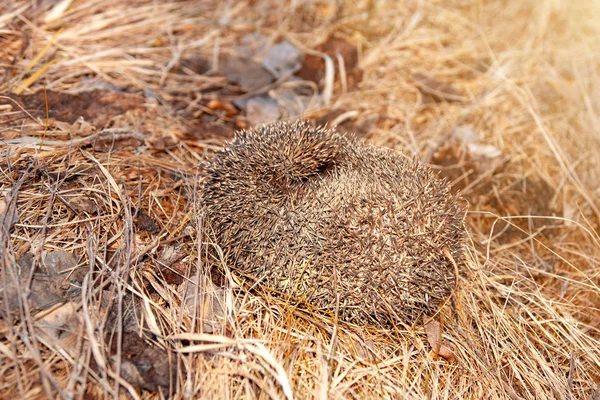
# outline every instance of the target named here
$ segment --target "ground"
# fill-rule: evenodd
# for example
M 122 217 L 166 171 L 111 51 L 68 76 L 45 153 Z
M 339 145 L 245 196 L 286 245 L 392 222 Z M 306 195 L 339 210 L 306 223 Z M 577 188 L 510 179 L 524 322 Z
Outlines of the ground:
M 0 349 L 0 398 L 85 398 L 108 397 L 159 398 L 479 398 L 502 399 L 600 398 L 600 132 L 600 30 L 598 1 L 366 1 L 114 1 L 62 0 L 58 1 L 14 1 L 0 5 Z M 208 256 L 216 246 L 199 208 L 203 164 L 235 131 L 273 120 L 302 117 L 418 158 L 438 171 L 464 199 L 469 237 L 456 293 L 441 311 L 436 323 L 383 329 L 342 323 L 241 280 L 223 262 Z

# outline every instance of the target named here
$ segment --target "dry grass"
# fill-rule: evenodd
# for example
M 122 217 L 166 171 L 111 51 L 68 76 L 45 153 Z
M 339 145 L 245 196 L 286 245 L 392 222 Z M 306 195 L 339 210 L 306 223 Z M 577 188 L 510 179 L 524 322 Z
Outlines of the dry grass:
M 3 286 L 16 284 L 17 259 L 29 252 L 38 266 L 47 252 L 58 249 L 77 254 L 86 273 L 77 294 L 53 310 L 69 305 L 69 334 L 51 335 L 39 325 L 49 317 L 30 309 L 26 295 L 18 299 L 16 313 L 7 313 L 5 296 L 0 324 L 0 398 L 27 398 L 96 396 L 158 398 L 158 393 L 141 392 L 118 376 L 125 366 L 111 359 L 103 337 L 111 331 L 106 302 L 124 306 L 136 300 L 145 325 L 140 334 L 157 349 L 169 349 L 179 372 L 173 383 L 176 398 L 479 398 L 502 399 L 591 398 L 600 383 L 600 131 L 600 27 L 600 3 L 559 0 L 470 2 L 325 1 L 321 2 L 235 1 L 130 2 L 81 0 L 73 2 L 54 22 L 46 19 L 57 2 L 7 1 L 0 11 L 0 133 L 2 157 L 0 164 L 0 251 Z M 218 68 L 219 54 L 234 53 L 237 39 L 257 28 L 274 40 L 283 36 L 308 52 L 333 33 L 357 45 L 363 77 L 357 89 L 347 89 L 337 70 L 331 102 L 310 111 L 308 117 L 321 117 L 335 108 L 377 118 L 366 140 L 414 154 L 438 166 L 464 193 L 470 204 L 467 226 L 470 234 L 469 255 L 455 300 L 443 310 L 444 337 L 455 350 L 455 362 L 433 357 L 421 326 L 390 332 L 334 322 L 334 318 L 299 309 L 257 288 L 244 291 L 229 273 L 221 292 L 208 276 L 207 246 L 212 246 L 208 229 L 196 212 L 197 163 L 221 143 L 214 139 L 199 140 L 192 134 L 193 116 L 215 114 L 210 130 L 243 124 L 243 120 L 217 114 L 206 107 L 206 99 L 228 97 L 228 84 L 216 74 L 199 75 L 183 63 L 200 56 L 209 60 L 209 68 Z M 23 112 L 18 101 L 6 98 L 10 93 L 31 93 L 42 89 L 80 94 L 91 89 L 117 89 L 139 94 L 136 106 L 114 118 L 102 132 L 84 123 L 68 124 Z M 184 307 L 183 295 L 162 265 L 165 247 L 183 255 L 171 270 L 202 283 L 195 313 Z M 466 128 L 502 153 L 492 162 L 475 159 L 464 146 L 452 144 L 454 132 Z M 460 96 L 449 101 L 432 101 L 414 78 L 423 73 L 451 86 Z M 138 210 L 143 210 L 159 227 L 154 234 L 141 230 Z M 218 313 L 210 301 L 223 301 Z M 204 323 L 219 313 L 219 323 Z

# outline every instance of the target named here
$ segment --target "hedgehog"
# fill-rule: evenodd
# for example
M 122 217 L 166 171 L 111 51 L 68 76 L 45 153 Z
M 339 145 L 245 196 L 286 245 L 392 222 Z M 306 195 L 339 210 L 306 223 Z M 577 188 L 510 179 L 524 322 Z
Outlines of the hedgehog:
M 202 210 L 228 263 L 233 269 L 290 298 L 351 323 L 390 326 L 400 323 L 412 324 L 426 316 L 435 314 L 452 293 L 456 284 L 458 267 L 463 262 L 464 212 L 458 196 L 451 193 L 449 186 L 430 169 L 419 161 L 387 148 L 376 147 L 353 137 L 345 136 L 328 127 L 314 127 L 304 121 L 279 122 L 237 132 L 233 140 L 206 163 L 201 191 Z

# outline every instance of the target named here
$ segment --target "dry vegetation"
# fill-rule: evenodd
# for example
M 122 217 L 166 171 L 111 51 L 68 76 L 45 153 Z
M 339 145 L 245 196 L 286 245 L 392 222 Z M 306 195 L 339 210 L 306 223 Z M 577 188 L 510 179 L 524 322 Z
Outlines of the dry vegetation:
M 173 393 L 174 398 L 376 398 L 596 399 L 600 397 L 600 121 L 600 3 L 592 1 L 545 0 L 534 2 L 504 1 L 279 1 L 273 0 L 149 2 L 139 1 L 15 1 L 2 3 L 0 11 L 0 287 L 0 398 L 55 398 L 110 397 L 159 398 Z M 216 149 L 233 130 L 250 124 L 249 108 L 242 112 L 231 103 L 241 96 L 242 77 L 226 79 L 221 72 L 224 57 L 236 55 L 243 37 L 258 30 L 271 44 L 286 39 L 305 54 L 300 75 L 314 95 L 305 116 L 318 121 L 337 122 L 341 131 L 354 131 L 367 140 L 418 156 L 440 170 L 468 200 L 468 257 L 455 298 L 442 310 L 443 340 L 454 352 L 454 360 L 435 356 L 420 325 L 392 331 L 335 322 L 335 318 L 289 304 L 280 297 L 237 280 L 223 264 L 220 280 L 211 267 L 219 262 L 205 257 L 212 238 L 198 211 L 197 190 L 200 161 Z M 278 99 L 285 85 L 298 85 L 284 79 L 267 84 L 273 98 Z M 335 73 L 314 78 L 332 65 Z M 331 55 L 332 64 L 322 62 L 322 52 Z

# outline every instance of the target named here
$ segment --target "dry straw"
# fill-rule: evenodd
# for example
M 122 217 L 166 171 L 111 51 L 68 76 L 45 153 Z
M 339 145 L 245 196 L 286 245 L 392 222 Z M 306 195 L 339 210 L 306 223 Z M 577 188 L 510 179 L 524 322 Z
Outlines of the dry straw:
M 33 276 L 19 277 L 18 259 L 30 252 L 34 266 L 44 265 L 44 255 L 55 249 L 76 254 L 87 275 L 68 302 L 58 302 L 42 315 L 31 306 L 31 296 L 19 296 L 8 314 L 3 290 L 0 326 L 0 398 L 75 398 L 105 394 L 110 397 L 160 398 L 138 388 L 127 378 L 125 337 L 114 335 L 105 304 L 114 303 L 123 314 L 131 302 L 145 325 L 132 336 L 145 338 L 146 348 L 167 350 L 179 373 L 171 383 L 177 398 L 467 398 L 512 399 L 595 398 L 600 380 L 599 196 L 600 174 L 598 21 L 599 3 L 566 1 L 430 2 L 366 1 L 307 2 L 247 1 L 122 2 L 82 0 L 56 8 L 44 2 L 14 1 L 0 5 L 0 96 L 1 284 L 21 285 L 24 294 Z M 307 52 L 334 35 L 357 45 L 363 77 L 353 90 L 338 69 L 327 77 L 334 85 L 330 104 L 306 116 L 321 117 L 336 107 L 343 112 L 340 124 L 375 118 L 366 139 L 428 160 L 455 184 L 470 202 L 466 223 L 470 241 L 457 293 L 441 314 L 443 338 L 454 350 L 456 361 L 432 357 L 423 329 L 417 326 L 393 331 L 334 321 L 331 317 L 286 302 L 281 296 L 239 289 L 224 258 L 208 260 L 226 273 L 218 288 L 209 278 L 207 257 L 214 253 L 211 232 L 197 209 L 197 166 L 204 153 L 220 146 L 216 140 L 197 141 L 190 133 L 190 116 L 206 113 L 207 88 L 228 85 L 219 75 L 196 73 L 184 63 L 201 56 L 216 68 L 221 54 L 235 53 L 239 38 L 258 29 L 274 40 L 284 37 Z M 140 94 L 137 108 L 110 119 L 110 130 L 100 133 L 83 123 L 65 124 L 21 108 L 23 98 L 7 98 L 16 91 L 28 94 L 44 89 L 78 94 L 93 89 L 124 90 Z M 197 283 L 198 301 L 191 312 L 170 273 Z M 140 229 L 140 209 L 158 225 L 154 233 Z M 221 312 L 204 305 L 218 289 Z M 166 263 L 165 246 L 182 255 L 177 262 Z M 58 331 L 39 324 L 61 315 Z M 210 127 L 232 123 L 227 115 Z M 88 134 L 99 134 L 102 140 L 86 141 Z M 227 89 L 212 96 L 228 96 Z

